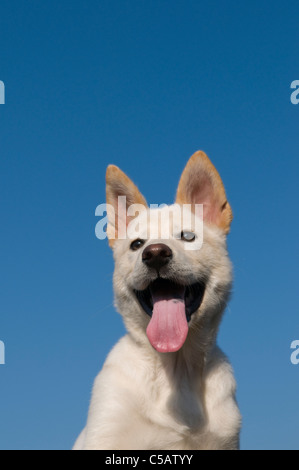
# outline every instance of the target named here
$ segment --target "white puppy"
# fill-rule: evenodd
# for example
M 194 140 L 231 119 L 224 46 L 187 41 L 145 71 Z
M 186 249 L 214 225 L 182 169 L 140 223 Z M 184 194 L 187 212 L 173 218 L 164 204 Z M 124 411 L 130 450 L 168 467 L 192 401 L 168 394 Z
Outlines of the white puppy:
M 131 180 L 115 166 L 109 166 L 107 171 L 108 235 L 115 259 L 114 283 L 116 307 L 123 317 L 128 333 L 112 350 L 95 382 L 87 423 L 73 449 L 131 450 L 136 449 L 194 450 L 207 449 L 238 449 L 241 418 L 235 399 L 235 382 L 230 364 L 216 344 L 218 328 L 230 294 L 232 275 L 226 247 L 226 238 L 232 219 L 232 212 L 226 198 L 224 187 L 218 172 L 204 153 L 198 151 L 190 159 L 179 182 L 176 204 L 156 209 L 148 209 L 145 200 Z M 203 221 L 196 210 L 198 203 L 203 206 Z M 128 230 L 125 237 L 120 235 L 124 225 Z M 118 201 L 126 204 L 125 209 Z M 138 204 L 133 211 L 132 204 Z

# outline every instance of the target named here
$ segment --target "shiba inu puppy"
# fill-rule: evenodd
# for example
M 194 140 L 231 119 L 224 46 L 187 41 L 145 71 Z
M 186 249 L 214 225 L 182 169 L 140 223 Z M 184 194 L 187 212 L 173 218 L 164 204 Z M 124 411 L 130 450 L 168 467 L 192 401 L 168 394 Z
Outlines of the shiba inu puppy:
M 87 423 L 73 449 L 134 450 L 138 449 L 183 450 L 238 449 L 241 418 L 235 399 L 235 381 L 229 361 L 216 344 L 218 328 L 230 294 L 232 279 L 232 271 L 226 248 L 226 238 L 232 219 L 232 211 L 227 199 L 222 181 L 216 169 L 203 152 L 197 152 L 189 160 L 179 182 L 175 205 L 149 209 L 144 198 L 130 179 L 117 167 L 109 165 L 106 176 L 108 224 L 107 233 L 115 261 L 114 286 L 116 307 L 124 320 L 128 333 L 112 350 L 95 382 Z M 203 208 L 200 217 L 197 207 Z M 185 211 L 182 218 L 182 207 Z

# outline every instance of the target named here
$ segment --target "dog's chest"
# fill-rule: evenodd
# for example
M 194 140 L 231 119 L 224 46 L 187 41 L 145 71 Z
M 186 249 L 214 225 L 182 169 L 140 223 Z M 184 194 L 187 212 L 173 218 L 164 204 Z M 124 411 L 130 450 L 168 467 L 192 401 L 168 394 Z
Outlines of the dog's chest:
M 205 421 L 203 407 L 201 401 L 200 385 L 195 381 L 191 382 L 186 375 L 175 377 L 166 375 L 165 371 L 148 376 L 147 387 L 142 397 L 140 397 L 138 408 L 144 423 L 149 423 L 150 434 L 148 444 L 151 448 L 156 448 L 158 440 L 161 446 L 161 439 L 165 448 L 175 445 L 182 448 L 193 440 L 197 440 L 197 436 L 202 433 L 205 425 Z

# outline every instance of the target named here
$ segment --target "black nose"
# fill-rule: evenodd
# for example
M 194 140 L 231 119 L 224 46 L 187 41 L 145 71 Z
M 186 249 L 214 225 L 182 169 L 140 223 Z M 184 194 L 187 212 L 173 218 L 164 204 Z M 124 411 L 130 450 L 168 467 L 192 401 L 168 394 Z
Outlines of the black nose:
M 148 245 L 144 250 L 142 254 L 142 260 L 147 266 L 155 269 L 158 271 L 162 267 L 168 263 L 172 257 L 172 251 L 167 245 L 160 243 L 156 244 Z

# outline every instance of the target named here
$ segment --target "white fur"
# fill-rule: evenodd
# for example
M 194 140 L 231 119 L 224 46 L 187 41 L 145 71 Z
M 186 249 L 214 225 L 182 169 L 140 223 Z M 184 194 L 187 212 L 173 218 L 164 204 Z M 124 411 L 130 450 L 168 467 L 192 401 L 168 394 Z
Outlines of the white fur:
M 239 449 L 240 414 L 235 399 L 235 381 L 229 361 L 216 345 L 216 336 L 222 315 L 229 297 L 231 285 L 231 265 L 227 254 L 225 236 L 219 228 L 208 226 L 203 226 L 203 245 L 200 250 L 190 251 L 184 249 L 184 242 L 175 238 L 179 223 L 176 205 L 158 209 L 162 217 L 154 228 L 161 234 L 163 223 L 172 214 L 174 223 L 170 239 L 162 242 L 169 245 L 174 255 L 171 263 L 163 268 L 161 274 L 186 283 L 204 280 L 206 284 L 204 299 L 198 311 L 192 315 L 187 339 L 183 347 L 176 353 L 159 353 L 151 346 L 145 333 L 150 319 L 140 306 L 132 289 L 140 290 L 147 287 L 152 278 L 141 258 L 142 250 L 130 251 L 131 240 L 116 240 L 114 248 L 115 266 L 114 283 L 116 307 L 123 317 L 128 331 L 127 335 L 119 341 L 109 355 L 102 370 L 95 381 L 87 424 L 76 443 L 74 449 L 130 450 L 135 449 L 195 450 L 200 449 Z M 149 214 L 148 209 L 138 216 L 140 226 L 144 226 Z M 147 245 L 161 240 L 148 238 L 148 234 L 143 234 Z M 187 230 L 193 227 L 183 227 Z

